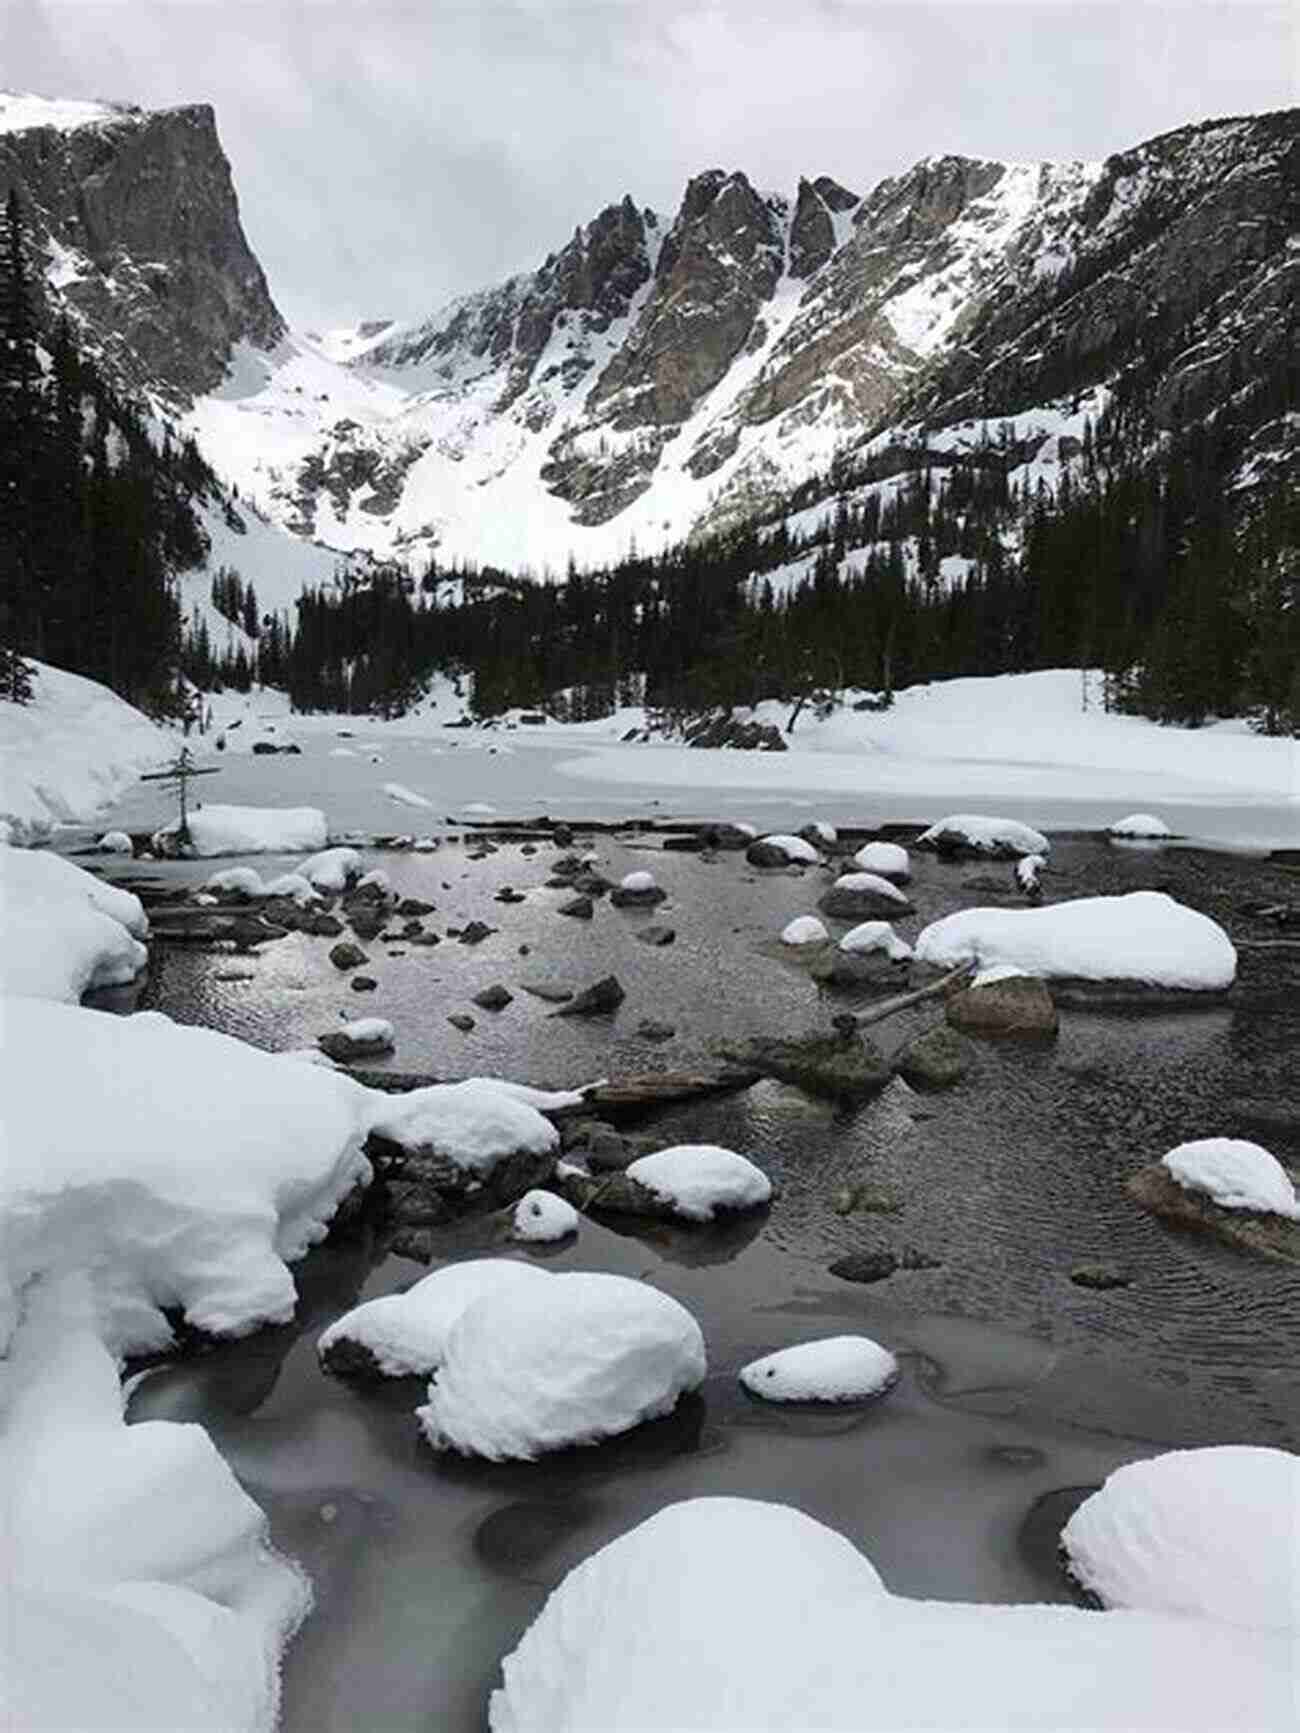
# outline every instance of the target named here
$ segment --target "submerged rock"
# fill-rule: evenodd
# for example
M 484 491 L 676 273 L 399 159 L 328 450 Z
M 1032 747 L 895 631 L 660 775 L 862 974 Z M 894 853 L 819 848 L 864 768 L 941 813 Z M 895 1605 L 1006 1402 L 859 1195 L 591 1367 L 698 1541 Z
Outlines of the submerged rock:
M 888 1082 L 893 1072 L 889 1062 L 874 1043 L 853 1033 L 847 1039 L 838 1034 L 813 1033 L 795 1037 L 754 1037 L 737 1044 L 723 1046 L 719 1051 L 732 1063 L 801 1088 L 810 1094 L 838 1099 L 861 1099 L 880 1091 Z
M 1019 973 L 1009 973 L 998 978 L 976 983 L 953 994 L 946 1000 L 945 1013 L 949 1022 L 972 1033 L 989 1036 L 1002 1035 L 1050 1038 L 1058 1032 L 1059 1016 L 1053 997 L 1042 979 Z
M 974 1052 L 968 1039 L 940 1022 L 912 1038 L 897 1055 L 894 1062 L 895 1070 L 913 1087 L 934 1089 L 950 1087 L 967 1074 L 974 1062 Z

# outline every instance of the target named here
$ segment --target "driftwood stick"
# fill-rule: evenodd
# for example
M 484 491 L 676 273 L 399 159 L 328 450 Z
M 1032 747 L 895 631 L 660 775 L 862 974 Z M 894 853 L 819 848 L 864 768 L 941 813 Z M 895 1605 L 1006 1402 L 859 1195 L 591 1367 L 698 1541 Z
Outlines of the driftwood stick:
M 972 972 L 973 964 L 964 963 L 929 985 L 890 998 L 862 1012 L 853 1014 L 856 1025 L 861 1028 L 875 1024 L 917 1003 L 947 994 Z

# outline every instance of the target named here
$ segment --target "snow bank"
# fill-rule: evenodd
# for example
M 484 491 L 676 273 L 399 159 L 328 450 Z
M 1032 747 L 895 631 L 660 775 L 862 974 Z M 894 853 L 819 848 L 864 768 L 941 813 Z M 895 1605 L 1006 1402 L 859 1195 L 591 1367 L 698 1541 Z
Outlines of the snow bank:
M 0 846 L 0 913 L 5 937 L 0 949 L 0 993 L 76 1003 L 87 990 L 130 982 L 147 963 L 148 921 L 137 897 L 108 884 L 52 852 Z
M 1094 1613 L 1058 1605 L 997 1606 L 910 1600 L 888 1594 L 872 1564 L 845 1539 L 792 1508 L 735 1499 L 699 1499 L 668 1506 L 570 1571 L 503 1665 L 503 1685 L 492 1695 L 488 1716 L 492 1733 L 756 1733 L 826 1733 L 898 1733 L 902 1729 L 1086 1730 L 1090 1733 L 1223 1733 L 1224 1728 L 1283 1729 L 1294 1724 L 1293 1638 L 1283 1635 L 1143 1612 Z
M 494 1459 L 532 1459 L 547 1451 L 595 1442 L 669 1412 L 683 1393 L 699 1387 L 707 1373 L 704 1341 L 695 1319 L 677 1301 L 637 1280 L 596 1273 L 547 1274 L 544 1296 L 514 1289 L 492 1293 L 468 1306 L 449 1334 L 444 1358 L 417 1417 L 431 1447 Z
M 806 915 L 791 920 L 782 931 L 780 937 L 782 943 L 792 946 L 798 946 L 826 943 L 829 939 L 828 930 L 816 916 Z
M 121 1017 L 30 999 L 6 999 L 0 1075 L 8 1148 L 0 1174 L 0 1352 L 14 1326 L 25 1283 L 42 1272 L 90 1271 L 103 1339 L 114 1352 L 162 1347 L 172 1340 L 164 1308 L 178 1307 L 192 1325 L 215 1334 L 236 1334 L 292 1316 L 296 1291 L 287 1265 L 322 1237 L 338 1202 L 371 1172 L 361 1149 L 371 1112 L 366 1093 L 344 1076 L 284 1062 L 222 1034 L 173 1024 L 157 1012 Z
M 1262 1146 L 1246 1140 L 1219 1137 L 1192 1141 L 1178 1146 L 1163 1157 L 1163 1165 L 1184 1189 L 1206 1193 L 1221 1207 L 1274 1214 L 1300 1221 L 1300 1210 L 1294 1185 L 1277 1159 Z
M 4 1627 L 6 1726 L 55 1729 L 210 1729 L 224 1733 L 270 1733 L 277 1715 L 279 1652 L 309 1606 L 310 1590 L 303 1575 L 270 1549 L 263 1513 L 242 1490 L 201 1426 L 166 1422 L 124 1424 L 117 1364 L 97 1336 L 86 1277 L 38 1281 L 27 1293 L 27 1316 L 12 1343 L 0 1391 L 0 1482 L 5 1488 L 5 1565 L 0 1581 L 0 1614 Z
M 263 808 L 207 803 L 189 814 L 188 825 L 195 854 L 202 857 L 258 853 L 302 852 L 322 849 L 326 840 L 325 814 L 318 808 Z M 176 820 L 155 834 L 162 839 L 174 836 L 179 825 Z
M 855 865 L 862 871 L 878 875 L 884 878 L 904 881 L 911 877 L 910 860 L 906 849 L 897 844 L 876 841 L 863 845 L 853 857 Z
M 1159 817 L 1146 813 L 1134 813 L 1118 820 L 1109 826 L 1109 834 L 1114 836 L 1146 839 L 1167 838 L 1173 834 L 1169 826 Z
M 753 1394 L 770 1401 L 847 1401 L 883 1394 L 899 1377 L 898 1363 L 890 1352 L 865 1336 L 844 1335 L 800 1344 L 768 1355 L 746 1365 L 738 1375 L 743 1386 Z
M 940 820 L 926 830 L 916 841 L 917 848 L 940 847 L 941 839 L 952 838 L 975 852 L 1000 855 L 1050 854 L 1050 842 L 1040 832 L 1016 820 L 972 814 L 952 814 Z
M 350 879 L 360 876 L 362 869 L 362 858 L 356 849 L 349 847 L 337 847 L 314 854 L 299 867 L 300 874 L 320 891 L 331 893 L 343 892 Z
M 977 908 L 952 914 L 924 928 L 914 948 L 918 960 L 949 967 L 972 960 L 982 968 L 1007 963 L 1032 975 L 1132 982 L 1180 990 L 1221 990 L 1231 986 L 1236 970 L 1236 952 L 1218 923 L 1159 892 L 1141 891 L 1121 896 L 1085 898 L 1048 907 L 1020 910 Z
M 513 1153 L 547 1154 L 559 1146 L 559 1132 L 528 1099 L 494 1079 L 474 1078 L 455 1084 L 438 1084 L 377 1100 L 371 1122 L 373 1130 L 405 1148 L 428 1150 L 483 1180 L 488 1177 L 499 1162 Z M 351 1034 L 358 1026 L 350 1023 L 346 1029 Z
M 578 1231 L 581 1219 L 577 1210 L 563 1198 L 543 1190 L 530 1190 L 518 1201 L 513 1216 L 513 1238 L 526 1242 L 553 1242 Z
M 879 949 L 884 951 L 892 961 L 910 960 L 913 948 L 895 934 L 890 923 L 883 921 L 868 921 L 855 926 L 838 941 L 838 950 L 853 954 L 865 954 Z
M 12 820 L 16 836 L 45 831 L 54 822 L 85 821 L 114 801 L 144 773 L 175 754 L 174 738 L 101 684 L 37 661 L 30 704 L 0 703 L 0 818 Z
M 1300 1634 L 1300 1456 L 1280 1450 L 1242 1445 L 1175 1451 L 1121 1467 L 1075 1511 L 1061 1534 L 1072 1574 L 1107 1606 L 1206 1617 L 1230 1624 Z
M 442 1266 L 401 1294 L 385 1295 L 354 1308 L 331 1324 L 318 1338 L 317 1351 L 323 1360 L 341 1341 L 369 1350 L 379 1370 L 386 1376 L 428 1375 L 444 1360 L 449 1333 L 467 1307 L 484 1296 L 541 1281 L 548 1273 L 529 1263 L 505 1258 L 489 1258 Z
M 765 1174 L 745 1157 L 714 1145 L 679 1145 L 638 1158 L 626 1168 L 626 1175 L 671 1205 L 677 1214 L 694 1221 L 710 1221 L 719 1210 L 754 1208 L 770 1201 L 773 1187 Z

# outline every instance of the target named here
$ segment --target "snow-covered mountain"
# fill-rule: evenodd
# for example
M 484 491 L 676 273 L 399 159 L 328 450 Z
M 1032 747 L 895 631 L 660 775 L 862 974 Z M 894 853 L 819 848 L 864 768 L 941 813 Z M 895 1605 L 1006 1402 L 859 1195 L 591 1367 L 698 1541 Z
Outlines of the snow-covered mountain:
M 673 218 L 623 199 L 600 213 L 535 270 L 451 303 L 423 322 L 311 334 L 286 332 L 240 230 L 234 195 L 208 109 L 152 114 L 0 98 L 0 183 L 22 180 L 38 213 L 51 299 L 69 304 L 126 376 L 180 407 L 209 459 L 282 528 L 334 547 L 541 569 L 610 558 L 743 520 L 850 449 L 906 427 L 926 434 L 1013 418 L 1033 436 L 1033 410 L 1096 393 L 1137 360 L 1153 368 L 1156 417 L 1172 428 L 1293 365 L 1300 289 L 1300 111 L 1203 124 L 1167 135 L 1097 164 L 1011 164 L 950 157 L 927 160 L 861 196 L 826 178 L 800 181 L 793 197 L 757 191 L 743 174 L 711 170 L 692 179 Z M 1294 448 L 1294 427 L 1261 431 L 1267 449 Z

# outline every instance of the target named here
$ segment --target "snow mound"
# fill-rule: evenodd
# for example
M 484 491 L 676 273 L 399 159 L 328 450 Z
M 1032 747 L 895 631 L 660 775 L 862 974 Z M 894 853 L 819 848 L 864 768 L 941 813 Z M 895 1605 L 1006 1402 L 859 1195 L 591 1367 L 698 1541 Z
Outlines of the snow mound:
M 809 1342 L 771 1353 L 746 1365 L 739 1374 L 742 1385 L 751 1393 L 770 1401 L 848 1401 L 880 1394 L 892 1386 L 899 1376 L 898 1363 L 890 1352 L 865 1336 L 845 1335 Z
M 1125 895 L 1084 898 L 1047 907 L 1019 910 L 980 908 L 961 911 L 930 924 L 918 937 L 915 953 L 918 960 L 949 967 L 971 960 L 982 968 L 997 964 L 1012 965 L 1031 975 L 1134 982 L 1178 990 L 1224 990 L 1233 983 L 1237 953 L 1219 924 L 1160 892 L 1141 891 Z
M 834 890 L 855 893 L 871 893 L 881 898 L 910 907 L 906 895 L 891 881 L 873 872 L 867 871 L 856 871 L 843 874 L 835 880 Z
M 1261 1630 L 1300 1630 L 1300 1456 L 1276 1449 L 1241 1445 L 1175 1451 L 1118 1468 L 1073 1514 L 1061 1534 L 1072 1574 L 1108 1607 L 1201 1616 Z
M 702 1384 L 707 1370 L 703 1338 L 696 1320 L 677 1301 L 637 1280 L 596 1273 L 547 1274 L 545 1296 L 511 1290 L 489 1294 L 468 1306 L 449 1334 L 445 1356 L 417 1418 L 431 1447 L 493 1459 L 532 1459 L 547 1451 L 596 1442 L 671 1411 L 682 1394 Z
M 834 825 L 826 821 L 814 820 L 804 827 L 806 831 L 812 833 L 808 840 L 815 838 L 818 843 L 825 847 L 832 847 L 838 841 L 838 832 Z
M 902 1729 L 1086 1730 L 1093 1733 L 1224 1733 L 1225 1728 L 1278 1729 L 1294 1725 L 1294 1638 L 1212 1622 L 1139 1612 L 1096 1613 L 1062 1605 L 998 1605 L 913 1601 L 889 1594 L 871 1563 L 842 1537 L 794 1509 L 739 1499 L 697 1499 L 665 1508 L 570 1571 L 503 1665 L 503 1682 L 488 1705 L 491 1733 L 756 1733 L 898 1733 Z
M 449 1333 L 467 1307 L 485 1296 L 544 1279 L 549 1274 L 528 1263 L 503 1257 L 472 1260 L 439 1268 L 402 1293 L 382 1296 L 352 1309 L 329 1326 L 318 1338 L 317 1349 L 323 1360 L 339 1342 L 353 1343 L 369 1351 L 384 1376 L 429 1375 L 444 1360 Z
M 0 1403 L 0 1482 L 5 1486 L 5 1564 L 3 1579 L 6 1726 L 53 1729 L 211 1729 L 215 1733 L 270 1733 L 277 1719 L 279 1652 L 310 1606 L 310 1586 L 298 1570 L 270 1549 L 264 1515 L 237 1482 L 201 1426 L 157 1421 L 126 1426 L 116 1362 L 96 1335 L 84 1276 L 37 1282 L 29 1292 L 27 1315 L 11 1346 Z
M 359 891 L 367 889 L 373 890 L 386 900 L 394 898 L 394 894 L 391 880 L 387 872 L 380 868 L 375 868 L 365 873 L 359 880 L 355 888 Z
M 325 814 L 318 808 L 261 808 L 207 803 L 189 814 L 188 824 L 194 852 L 202 858 L 242 854 L 303 852 L 323 849 L 326 839 Z M 155 834 L 163 840 L 174 836 L 179 826 L 176 820 Z
M 794 946 L 821 944 L 828 942 L 829 936 L 827 928 L 816 916 L 804 915 L 791 920 L 782 931 L 780 937 L 783 944 Z
M 691 1221 L 710 1221 L 719 1210 L 751 1209 L 771 1201 L 772 1184 L 765 1174 L 747 1158 L 721 1147 L 710 1145 L 679 1145 L 638 1158 L 626 1167 L 626 1175 L 672 1206 L 675 1213 Z
M 581 1219 L 577 1210 L 565 1200 L 554 1194 L 543 1190 L 530 1190 L 518 1201 L 513 1216 L 513 1236 L 516 1240 L 528 1242 L 547 1242 L 559 1240 L 578 1231 Z
M 925 831 L 916 841 L 917 848 L 936 847 L 944 837 L 958 839 L 967 848 L 982 853 L 1006 855 L 1050 854 L 1049 840 L 1035 829 L 1015 820 L 971 814 L 953 814 L 942 819 Z
M 102 853 L 128 855 L 133 854 L 133 844 L 131 838 L 126 832 L 119 830 L 111 830 L 101 835 L 96 845 Z
M 31 701 L 25 705 L 0 703 L 0 817 L 11 821 L 19 838 L 48 831 L 53 823 L 93 819 L 94 814 L 114 801 L 144 773 L 174 754 L 173 738 L 105 686 L 41 662 L 31 662 L 37 673 Z
M 854 863 L 862 871 L 890 879 L 904 881 L 911 877 L 910 861 L 907 850 L 898 844 L 875 841 L 863 845 L 853 857 Z
M 494 1079 L 474 1078 L 455 1084 L 438 1084 L 377 1100 L 371 1124 L 374 1131 L 407 1149 L 424 1148 L 482 1179 L 488 1177 L 499 1162 L 513 1153 L 547 1154 L 559 1146 L 559 1132 L 527 1098 L 527 1093 L 536 1093 L 550 1106 L 554 1100 L 542 1092 L 518 1092 Z M 352 1035 L 359 1025 L 349 1024 L 346 1031 Z
M 255 899 L 263 897 L 266 893 L 266 888 L 259 873 L 251 867 L 236 867 L 222 870 L 209 876 L 202 887 L 209 892 L 237 893 Z
M 322 895 L 302 873 L 290 872 L 278 876 L 266 882 L 264 886 L 264 894 L 269 897 L 288 897 L 301 906 L 319 901 Z
M 76 1003 L 87 990 L 130 982 L 147 963 L 148 922 L 139 900 L 50 852 L 0 846 L 0 906 L 5 936 L 0 951 L 0 993 Z
M 636 894 L 643 893 L 656 889 L 656 882 L 652 873 L 644 870 L 631 871 L 623 877 L 620 884 L 622 890 Z
M 781 833 L 766 835 L 761 839 L 762 843 L 778 850 L 783 854 L 788 862 L 803 864 L 816 864 L 821 858 L 815 846 L 804 838 Z
M 124 1017 L 30 999 L 7 999 L 0 1079 L 8 1147 L 0 1172 L 0 1353 L 13 1326 L 23 1285 L 41 1273 L 90 1270 L 104 1341 L 115 1353 L 168 1346 L 173 1336 L 163 1310 L 178 1306 L 193 1326 L 214 1334 L 237 1334 L 291 1317 L 296 1296 L 288 1265 L 322 1237 L 339 1201 L 371 1172 L 362 1150 L 370 1113 L 366 1092 L 341 1075 L 290 1064 L 222 1034 L 174 1024 L 156 1012 Z
M 1109 834 L 1114 836 L 1151 839 L 1171 837 L 1173 833 L 1167 823 L 1158 817 L 1147 813 L 1134 813 L 1115 821 L 1109 828 Z
M 1300 1220 L 1300 1208 L 1294 1187 L 1284 1168 L 1268 1150 L 1248 1140 L 1221 1137 L 1191 1141 L 1178 1146 L 1163 1157 L 1163 1165 L 1177 1182 L 1187 1190 L 1203 1192 L 1222 1208 L 1277 1214 L 1292 1220 Z
M 359 877 L 362 871 L 362 861 L 357 849 L 350 847 L 334 847 L 313 855 L 299 867 L 300 874 L 320 891 L 328 893 L 343 892 L 351 878 Z
M 909 960 L 913 954 L 911 946 L 897 936 L 889 922 L 881 921 L 868 921 L 855 926 L 839 940 L 838 949 L 850 954 L 863 954 L 882 949 L 892 961 Z

